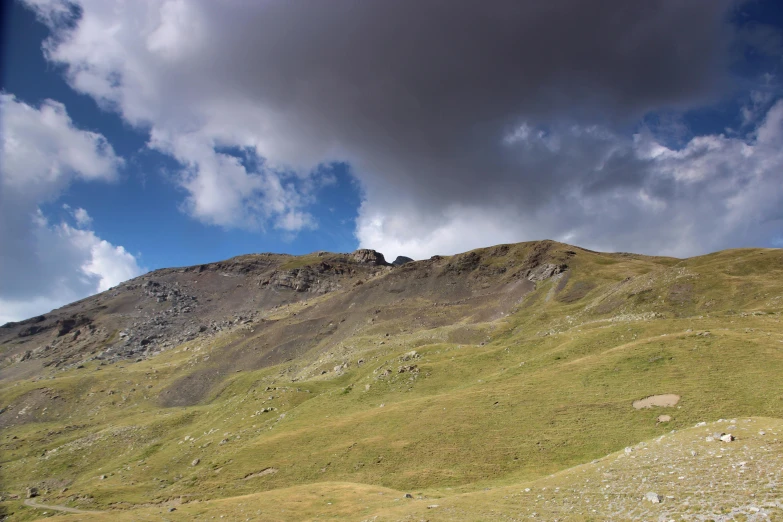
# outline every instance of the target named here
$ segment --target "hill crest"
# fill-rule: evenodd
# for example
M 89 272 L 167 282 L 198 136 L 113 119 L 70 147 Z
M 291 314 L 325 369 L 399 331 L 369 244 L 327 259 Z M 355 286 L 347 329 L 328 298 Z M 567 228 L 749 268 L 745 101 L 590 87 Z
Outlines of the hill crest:
M 481 498 L 497 500 L 511 517 L 514 504 L 481 492 L 486 488 L 514 488 L 674 431 L 722 418 L 783 417 L 783 399 L 776 384 L 783 369 L 783 250 L 746 248 L 687 259 L 600 253 L 549 241 L 497 246 L 393 266 L 377 255 L 315 253 L 305 256 L 255 254 L 194 267 L 159 270 L 33 320 L 0 328 L 0 411 L 3 499 L 38 487 L 42 504 L 129 514 L 149 503 L 166 507 L 173 499 L 215 501 L 264 492 L 266 499 L 332 482 L 355 485 L 329 490 L 355 520 L 367 519 L 352 491 L 413 491 L 455 508 L 464 519 L 487 519 Z M 675 405 L 635 409 L 635 401 L 667 393 L 681 398 Z M 22 521 L 31 508 L 20 498 L 0 505 Z M 391 510 L 388 520 L 405 519 L 408 511 Z M 771 445 L 765 458 L 780 458 L 779 447 Z M 304 512 L 294 512 L 278 519 L 302 520 Z M 522 512 L 556 513 L 529 505 Z M 198 505 L 181 507 L 182 518 Z M 718 503 L 721 494 L 704 488 Z M 449 518 L 430 510 L 426 516 Z M 524 495 L 515 501 L 537 502 Z

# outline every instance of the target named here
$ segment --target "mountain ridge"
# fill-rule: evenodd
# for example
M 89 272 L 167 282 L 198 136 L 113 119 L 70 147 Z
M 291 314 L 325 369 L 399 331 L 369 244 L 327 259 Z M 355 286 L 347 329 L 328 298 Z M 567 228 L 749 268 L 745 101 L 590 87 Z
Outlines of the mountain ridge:
M 201 508 L 184 508 L 187 502 L 237 498 L 260 491 L 282 495 L 290 489 L 339 482 L 353 485 L 336 491 L 348 519 L 368 519 L 353 491 L 412 491 L 459 508 L 458 515 L 425 511 L 431 520 L 493 518 L 477 504 L 475 514 L 455 494 L 481 500 L 483 488 L 510 487 L 569 469 L 658 436 L 722 418 L 783 417 L 783 400 L 775 384 L 783 370 L 783 251 L 779 249 L 735 249 L 687 259 L 595 252 L 549 240 L 491 247 L 392 266 L 376 253 L 287 255 L 253 254 L 215 263 L 155 271 L 37 319 L 0 328 L 1 494 L 5 500 L 33 486 L 41 492 L 41 504 L 132 514 L 182 498 L 181 517 L 175 511 L 165 516 L 185 520 Z M 635 409 L 635 401 L 667 393 L 678 396 L 677 405 Z M 13 520 L 29 520 L 35 511 L 19 499 L 3 504 Z M 375 514 L 385 520 L 404 520 L 416 511 L 385 507 Z M 753 451 L 778 459 L 781 449 L 765 439 L 753 442 Z M 312 516 L 289 505 L 290 515 L 264 515 L 271 519 L 300 520 Z M 511 518 L 512 506 L 503 502 L 505 516 Z M 632 490 L 616 485 L 618 496 Z

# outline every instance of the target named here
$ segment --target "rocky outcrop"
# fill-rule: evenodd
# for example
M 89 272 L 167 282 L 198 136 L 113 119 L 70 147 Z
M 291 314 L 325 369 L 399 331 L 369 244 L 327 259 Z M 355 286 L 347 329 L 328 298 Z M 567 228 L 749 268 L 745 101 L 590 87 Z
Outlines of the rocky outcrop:
M 383 288 L 391 293 L 409 292 L 437 295 L 448 299 L 463 299 L 476 293 L 479 285 L 484 290 L 495 281 L 508 283 L 508 279 L 544 280 L 565 270 L 565 257 L 552 255 L 549 241 L 520 248 L 518 253 L 506 245 L 459 254 L 448 258 L 438 256 L 413 264 L 410 257 L 400 256 L 389 264 L 382 254 L 372 249 L 360 249 L 348 254 L 318 252 L 299 257 L 282 254 L 250 254 L 223 261 L 190 267 L 163 269 L 155 271 L 49 313 L 23 321 L 9 323 L 0 327 L 0 342 L 12 347 L 0 359 L 0 365 L 22 363 L 41 359 L 44 367 L 67 369 L 94 360 L 109 364 L 120 361 L 141 361 L 188 341 L 252 323 L 253 313 L 307 300 L 312 296 L 339 291 L 350 291 L 370 282 L 369 289 L 358 291 L 368 303 L 375 299 L 388 299 L 374 294 L 374 282 L 390 276 Z M 431 278 L 425 289 L 418 283 Z M 434 281 L 442 276 L 448 276 L 449 281 Z M 518 262 L 523 251 L 524 261 Z
M 382 254 L 371 249 L 359 249 L 351 254 L 351 260 L 361 264 L 368 264 L 376 266 L 389 266 Z
M 393 266 L 400 266 L 414 261 L 413 259 L 405 256 L 397 256 L 397 257 L 392 263 Z
M 321 263 L 313 268 L 309 266 L 285 271 L 277 271 L 262 285 L 269 285 L 274 288 L 292 290 L 298 292 L 327 293 L 340 288 L 339 282 L 335 279 L 329 277 L 330 272 L 338 275 L 331 266 L 325 263 Z
M 317 275 L 309 266 L 301 269 L 294 269 L 285 271 L 275 272 L 267 283 L 277 289 L 284 289 L 293 290 L 299 292 L 305 292 L 311 290 L 312 286 L 317 282 Z
M 42 325 L 36 324 L 27 327 L 23 329 L 18 333 L 18 337 L 26 337 L 37 334 L 46 330 L 52 327 L 52 325 Z
M 149 279 L 141 284 L 124 284 L 123 291 L 141 291 L 141 302 L 139 306 L 155 312 L 146 314 L 127 324 L 106 347 L 94 356 L 95 359 L 111 363 L 121 360 L 143 360 L 169 348 L 195 338 L 199 332 L 191 319 L 184 325 L 185 318 L 191 316 L 199 307 L 199 302 L 196 296 L 190 295 L 177 283 L 172 283 L 161 280 Z
M 75 315 L 67 318 L 58 320 L 56 324 L 57 332 L 57 336 L 61 337 L 68 334 L 78 327 L 89 324 L 91 319 L 82 315 Z
M 443 270 L 443 274 L 457 274 L 457 275 L 475 270 L 481 265 L 481 255 L 475 251 L 453 256 Z
M 276 289 L 286 289 L 298 292 L 327 293 L 341 288 L 340 277 L 346 273 L 346 269 L 341 266 L 323 262 L 317 264 L 288 270 L 275 271 L 270 278 L 262 282 L 261 286 L 269 286 Z
M 527 272 L 525 276 L 529 281 L 536 282 L 543 281 L 563 272 L 567 269 L 567 265 L 561 264 L 559 265 L 548 263 L 539 266 Z

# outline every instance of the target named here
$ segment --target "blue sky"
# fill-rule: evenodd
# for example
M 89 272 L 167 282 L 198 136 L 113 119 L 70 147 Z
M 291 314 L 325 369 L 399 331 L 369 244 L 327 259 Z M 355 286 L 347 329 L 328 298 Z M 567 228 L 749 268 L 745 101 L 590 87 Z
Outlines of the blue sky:
M 86 209 L 93 218 L 94 229 L 99 236 L 115 244 L 120 244 L 139 258 L 140 264 L 149 269 L 205 263 L 251 252 L 282 252 L 300 254 L 318 250 L 351 251 L 359 244 L 353 234 L 354 221 L 359 203 L 358 187 L 351 178 L 345 165 L 335 165 L 331 170 L 337 182 L 322 189 L 311 211 L 323 225 L 317 230 L 305 230 L 295 235 L 220 228 L 191 219 L 177 208 L 183 194 L 169 178 L 179 165 L 166 156 L 145 147 L 147 135 L 124 122 L 118 114 L 101 109 L 93 98 L 75 91 L 68 86 L 61 67 L 46 62 L 40 46 L 51 32 L 24 3 L 9 1 L 6 23 L 3 81 L 2 89 L 24 103 L 36 106 L 46 99 L 56 100 L 64 104 L 77 127 L 103 134 L 115 150 L 127 163 L 116 183 L 75 182 L 56 199 L 43 204 L 44 213 L 56 219 L 68 219 L 61 207 L 63 203 Z
M 590 5 L 572 0 L 558 0 L 540 9 L 502 0 L 488 6 L 467 0 L 445 5 L 408 1 L 355 4 L 351 1 L 266 3 L 165 0 L 131 3 L 109 0 L 23 0 L 4 3 L 2 59 L 2 162 L 0 166 L 0 323 L 41 313 L 154 268 L 198 264 L 251 252 L 350 251 L 362 246 L 419 259 L 498 243 L 550 238 L 598 249 L 687 256 L 736 246 L 783 246 L 783 101 L 783 7 L 776 0 L 652 2 L 631 6 L 619 0 Z

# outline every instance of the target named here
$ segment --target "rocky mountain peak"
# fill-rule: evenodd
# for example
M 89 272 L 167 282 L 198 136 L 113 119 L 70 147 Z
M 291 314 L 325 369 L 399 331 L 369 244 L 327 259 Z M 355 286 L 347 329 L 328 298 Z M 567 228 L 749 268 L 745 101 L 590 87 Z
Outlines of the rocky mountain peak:
M 378 266 L 389 266 L 384 257 L 383 254 L 371 249 L 360 249 L 355 251 L 351 255 L 351 259 L 362 264 L 368 264 Z
M 406 256 L 397 256 L 397 257 L 392 263 L 393 266 L 400 266 L 410 262 L 411 262 L 415 261 L 411 258 Z

